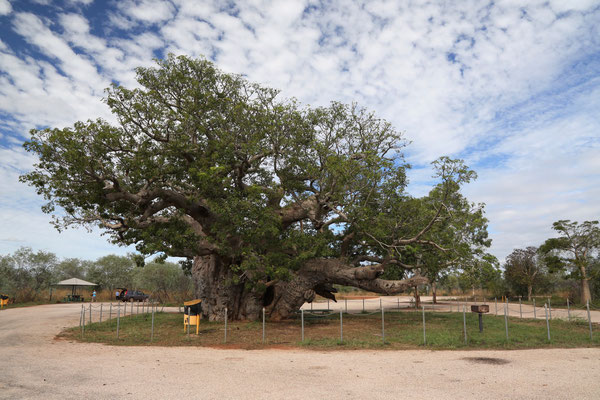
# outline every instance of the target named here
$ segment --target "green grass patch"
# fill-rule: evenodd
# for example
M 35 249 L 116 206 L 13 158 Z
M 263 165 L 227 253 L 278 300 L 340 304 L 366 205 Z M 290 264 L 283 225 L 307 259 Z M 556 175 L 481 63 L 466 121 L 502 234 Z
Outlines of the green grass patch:
M 267 321 L 266 326 L 265 344 L 262 340 L 262 322 L 237 321 L 228 323 L 227 343 L 224 342 L 224 322 L 201 321 L 199 335 L 195 335 L 195 327 L 191 327 L 189 336 L 183 326 L 183 314 L 173 313 L 155 313 L 154 339 L 150 343 L 151 327 L 151 314 L 136 315 L 120 318 L 118 339 L 116 335 L 117 319 L 86 325 L 84 333 L 78 326 L 65 330 L 58 336 L 65 339 L 114 345 L 197 346 L 251 349 L 270 348 L 302 348 L 324 350 L 355 349 L 413 349 L 418 348 L 443 349 L 516 349 L 564 347 L 600 347 L 600 326 L 594 323 L 595 337 L 590 341 L 588 322 L 580 319 L 570 322 L 562 320 L 550 320 L 551 341 L 547 339 L 546 320 L 521 319 L 512 317 L 508 320 L 508 341 L 506 337 L 504 317 L 484 314 L 484 332 L 479 332 L 477 314 L 466 314 L 467 340 L 465 344 L 463 325 L 463 315 L 459 313 L 426 312 L 426 344 L 424 342 L 421 312 L 385 312 L 385 342 L 382 333 L 381 314 L 343 314 L 343 341 L 340 337 L 339 314 L 323 317 L 305 319 L 304 341 L 301 340 L 301 323 L 299 319 L 283 321 Z

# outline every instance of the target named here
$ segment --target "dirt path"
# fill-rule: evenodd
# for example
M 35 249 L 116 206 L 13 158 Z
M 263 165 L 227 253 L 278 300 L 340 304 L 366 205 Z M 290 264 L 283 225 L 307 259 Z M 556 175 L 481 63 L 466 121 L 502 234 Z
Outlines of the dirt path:
M 63 327 L 76 325 L 79 321 L 79 305 L 67 304 L 4 310 L 0 312 L 0 399 L 179 399 L 184 397 L 202 399 L 395 399 L 404 397 L 442 399 L 470 398 L 477 399 L 600 399 L 600 349 L 560 349 L 517 351 L 365 351 L 331 352 L 267 350 L 257 351 L 145 347 L 114 347 L 95 344 L 71 343 L 53 338 Z

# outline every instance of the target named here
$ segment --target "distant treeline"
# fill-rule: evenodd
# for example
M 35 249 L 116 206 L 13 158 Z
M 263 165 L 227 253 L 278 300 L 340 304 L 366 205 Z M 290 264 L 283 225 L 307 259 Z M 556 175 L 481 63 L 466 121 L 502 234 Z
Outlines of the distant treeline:
M 8 255 L 0 255 L 0 292 L 8 295 L 16 302 L 25 302 L 41 300 L 47 300 L 51 288 L 58 289 L 53 285 L 62 280 L 72 278 L 79 278 L 97 284 L 96 290 L 113 292 L 118 288 L 142 289 L 159 301 L 178 301 L 191 298 L 193 291 L 192 278 L 187 275 L 180 264 L 168 262 L 157 259 L 144 265 L 140 261 L 140 257 L 133 255 L 126 256 L 108 255 L 93 261 L 74 258 L 59 259 L 54 253 L 42 251 L 35 252 L 31 249 L 24 247 Z

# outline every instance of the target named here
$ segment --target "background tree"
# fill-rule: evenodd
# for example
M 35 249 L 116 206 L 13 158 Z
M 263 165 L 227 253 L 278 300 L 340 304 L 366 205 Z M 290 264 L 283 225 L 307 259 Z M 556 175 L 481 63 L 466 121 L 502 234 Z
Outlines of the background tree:
M 332 298 L 335 284 L 353 286 L 378 293 L 393 294 L 426 280 L 419 277 L 388 281 L 379 277 L 388 267 L 401 265 L 408 246 L 430 246 L 442 251 L 446 250 L 429 236 L 433 226 L 443 218 L 453 218 L 444 204 L 450 195 L 475 176 L 461 161 L 442 158 L 435 165 L 441 195 L 425 203 L 406 194 L 406 167 L 400 151 L 407 143 L 391 125 L 356 105 L 331 104 L 328 108 L 300 108 L 295 101 L 279 101 L 276 91 L 219 71 L 209 61 L 170 56 L 155 68 L 138 68 L 139 88 L 131 90 L 117 85 L 108 90 L 107 103 L 120 123 L 115 127 L 101 120 L 76 123 L 72 128 L 33 130 L 25 148 L 40 157 L 34 171 L 20 178 L 36 188 L 48 201 L 43 210 L 50 213 L 59 205 L 67 215 L 55 221 L 60 230 L 72 224 L 99 224 L 117 244 L 134 244 L 140 253 L 190 258 L 198 297 L 203 300 L 203 313 L 211 319 L 220 319 L 226 306 L 232 318 L 257 318 L 264 306 L 271 317 L 284 319 L 317 294 Z
M 508 284 L 520 294 L 522 287 L 525 291 L 530 302 L 534 287 L 543 280 L 545 273 L 545 268 L 538 256 L 538 248 L 531 246 L 524 249 L 516 249 L 507 257 L 504 268 L 504 275 Z
M 135 287 L 143 288 L 149 292 L 152 298 L 160 301 L 164 301 L 172 298 L 177 301 L 181 302 L 189 299 L 192 295 L 193 289 L 193 285 L 190 277 L 185 274 L 180 265 L 175 263 L 154 261 L 147 264 L 143 267 L 136 267 L 133 273 L 133 282 Z
M 86 280 L 87 276 L 87 271 L 89 268 L 90 261 L 81 260 L 76 258 L 68 258 L 61 261 L 56 265 L 55 272 L 55 277 L 57 281 L 59 281 L 72 278 L 76 278 Z
M 459 267 L 459 286 L 463 292 L 472 291 L 472 295 L 475 296 L 475 289 L 487 289 L 492 291 L 496 291 L 498 284 L 498 280 L 502 278 L 497 259 L 492 255 L 486 254 L 481 257 L 475 257 Z
M 585 221 L 581 224 L 567 220 L 561 220 L 553 223 L 553 229 L 559 233 L 559 237 L 546 240 L 544 244 L 540 247 L 540 251 L 544 256 L 545 261 L 551 271 L 566 269 L 570 270 L 572 277 L 579 280 L 581 285 L 581 299 L 583 303 L 591 300 L 591 295 L 589 282 L 590 278 L 588 271 L 600 249 L 600 229 L 598 225 L 598 221 Z
M 133 272 L 136 264 L 132 256 L 126 256 L 108 255 L 100 258 L 88 265 L 86 277 L 92 282 L 98 284 L 100 288 L 107 289 L 114 293 L 116 288 L 131 288 L 133 285 Z
M 2 256 L 0 259 L 0 290 L 11 295 L 16 302 L 25 302 L 34 300 L 40 291 L 49 289 L 50 285 L 54 283 L 54 270 L 58 261 L 56 255 L 52 253 L 43 251 L 33 252 L 31 248 L 24 247 L 19 249 L 11 255 Z

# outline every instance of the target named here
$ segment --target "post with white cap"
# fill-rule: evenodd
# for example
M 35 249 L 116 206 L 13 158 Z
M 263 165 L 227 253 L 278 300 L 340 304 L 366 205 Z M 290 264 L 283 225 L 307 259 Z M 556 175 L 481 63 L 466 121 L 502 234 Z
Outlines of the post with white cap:
M 262 312 L 263 328 L 262 342 L 264 345 L 265 341 L 265 309 L 263 306 Z
M 520 295 L 519 297 L 519 305 L 520 317 L 522 320 L 522 299 Z
M 152 310 L 152 321 L 151 338 L 151 342 L 153 341 L 154 331 L 155 312 L 154 307 Z
M 498 315 L 498 311 L 497 298 L 493 299 L 495 300 L 495 313 L 496 317 Z
M 224 333 L 224 343 L 227 343 L 227 332 L 228 314 L 228 309 L 229 308 L 225 307 L 224 316 L 224 322 L 225 326 Z
M 545 302 L 544 306 L 546 321 L 547 329 L 547 333 L 548 341 L 551 341 L 550 330 L 549 326 L 548 311 L 546 303 Z
M 340 308 L 340 343 L 343 343 L 343 320 L 342 311 Z
M 384 309 L 385 308 L 381 307 L 382 321 L 382 338 L 384 345 L 385 343 L 385 330 L 384 313 Z
M 509 340 L 508 329 L 508 314 L 507 316 L 508 310 L 508 304 L 505 304 L 504 312 L 505 322 L 506 339 L 507 341 Z
M 465 344 L 468 344 L 467 337 L 466 320 L 466 306 L 463 305 L 463 324 L 464 336 Z
M 587 310 L 588 319 L 590 332 L 590 340 L 593 340 L 593 338 L 592 323 L 590 314 L 589 299 L 586 304 Z
M 426 345 L 426 331 L 425 314 L 425 308 L 423 304 L 422 307 L 422 311 L 423 327 L 424 345 Z
M 304 311 L 305 310 L 301 309 L 301 339 L 303 343 L 304 341 Z

